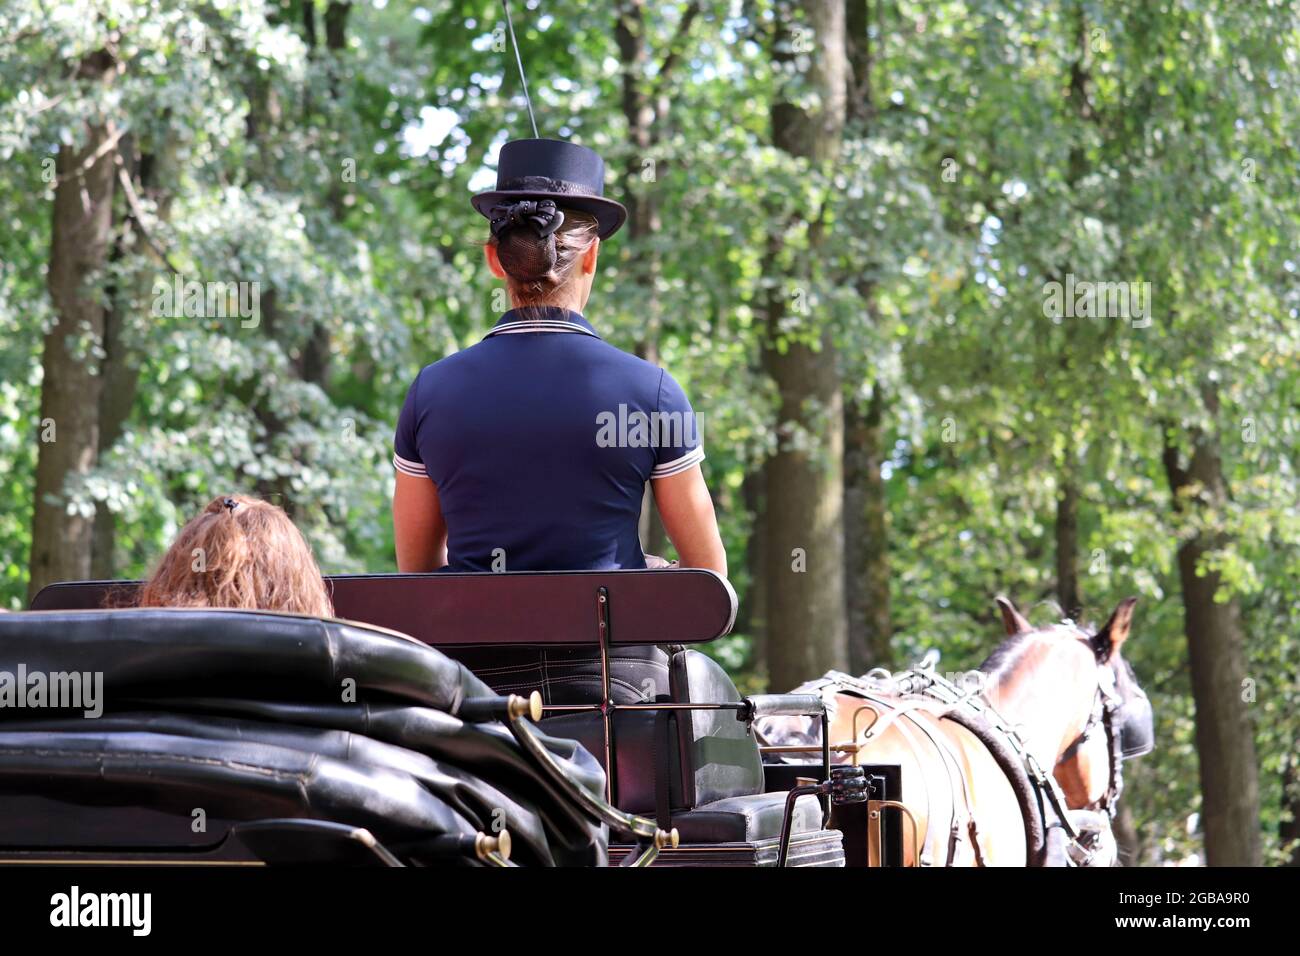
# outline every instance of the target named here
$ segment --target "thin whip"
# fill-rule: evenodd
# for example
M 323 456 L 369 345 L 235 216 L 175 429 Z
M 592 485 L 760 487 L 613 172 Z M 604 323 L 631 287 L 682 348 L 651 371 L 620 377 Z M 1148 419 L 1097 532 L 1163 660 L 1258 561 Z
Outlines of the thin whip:
M 529 117 L 535 139 L 539 137 L 530 97 L 525 73 L 518 44 L 513 27 L 509 6 L 507 0 L 501 0 L 507 21 L 507 25 L 521 80 Z

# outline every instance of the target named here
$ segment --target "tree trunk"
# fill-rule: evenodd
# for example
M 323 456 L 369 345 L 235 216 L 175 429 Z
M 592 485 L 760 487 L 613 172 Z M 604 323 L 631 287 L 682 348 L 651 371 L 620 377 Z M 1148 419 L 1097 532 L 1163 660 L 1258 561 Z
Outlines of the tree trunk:
M 339 2 L 332 0 L 327 7 L 325 18 L 326 42 L 327 49 L 336 52 L 342 51 L 346 46 L 346 27 L 352 6 L 352 2 Z
M 144 231 L 148 228 L 131 213 L 126 216 L 114 247 L 114 258 L 133 254 L 137 256 L 138 268 L 128 271 L 127 286 L 109 297 L 104 329 L 104 358 L 101 366 L 102 388 L 99 407 L 99 459 L 103 458 L 123 435 L 137 396 L 140 370 L 137 353 L 133 347 L 129 315 L 146 301 L 155 277 L 144 264 L 147 260 L 169 269 L 157 255 L 146 256 L 144 250 L 149 245 Z M 134 180 L 136 195 L 153 203 L 158 222 L 167 220 L 170 198 L 161 185 L 161 167 L 170 155 L 170 148 L 164 147 L 162 154 L 145 154 L 129 159 L 124 173 Z M 106 580 L 116 577 L 116 515 L 101 501 L 96 508 L 91 574 L 96 579 Z M 134 154 L 134 149 L 119 152 Z
M 1202 800 L 1202 822 L 1208 866 L 1258 866 L 1263 859 L 1259 829 L 1259 794 L 1254 733 L 1243 692 L 1246 685 L 1246 640 L 1237 599 L 1216 600 L 1221 582 L 1219 572 L 1205 566 L 1205 559 L 1228 543 L 1222 532 L 1198 530 L 1180 544 L 1177 555 L 1184 605 L 1184 622 L 1195 707 L 1195 726 Z M 1211 434 L 1193 432 L 1193 453 L 1185 469 L 1176 448 L 1167 441 L 1163 457 L 1176 511 L 1190 516 L 1223 508 L 1229 499 L 1217 442 Z M 1207 392 L 1207 405 L 1213 413 L 1217 411 L 1217 397 Z
M 638 524 L 639 537 L 643 553 L 664 557 L 668 548 L 667 534 L 654 501 L 652 489 L 648 483 L 643 498 L 642 512 Z
M 138 367 L 130 353 L 127 315 L 125 311 L 131 295 L 130 290 L 122 290 L 108 299 L 110 306 L 105 312 L 101 372 L 102 386 L 98 410 L 99 426 L 97 459 L 101 461 L 123 434 L 126 421 L 134 404 L 138 382 Z M 115 577 L 116 517 L 106 502 L 97 502 L 93 528 L 93 541 L 90 574 L 94 579 L 107 580 Z M 123 239 L 115 244 L 114 259 L 122 255 Z
M 628 213 L 624 229 L 630 255 L 630 275 L 633 282 L 650 290 L 653 252 L 641 248 L 641 240 L 657 225 L 650 213 L 651 198 L 644 190 L 641 180 L 643 160 L 650 159 L 654 122 L 653 108 L 644 87 L 649 55 L 646 39 L 644 0 L 622 0 L 616 7 L 614 35 L 619 52 L 621 80 L 621 104 L 627 128 L 627 139 L 635 148 L 624 166 L 622 201 Z M 647 482 L 639 524 L 639 537 L 644 553 L 663 556 L 666 534 L 654 503 L 652 486 Z M 653 308 L 644 317 L 643 332 L 634 349 L 639 358 L 658 364 L 658 316 Z
M 868 125 L 876 116 L 875 89 L 872 76 L 876 58 L 871 42 L 870 20 L 871 8 L 870 0 L 845 0 L 846 10 L 846 32 L 849 66 L 847 74 L 848 86 L 848 107 L 850 119 L 862 126 L 865 134 Z
M 332 345 L 331 334 L 327 319 L 313 320 L 297 364 L 298 375 L 304 380 L 328 390 Z M 337 101 L 339 95 L 336 71 L 338 59 L 346 49 L 346 28 L 352 4 L 348 2 L 335 2 L 331 1 L 327 6 L 324 20 L 326 47 L 331 58 L 329 88 L 331 100 Z M 326 200 L 335 220 L 342 221 L 345 211 L 339 166 L 332 164 Z M 314 0 L 303 4 L 304 33 L 310 51 L 314 55 L 317 43 Z
M 762 518 L 765 506 L 763 484 L 764 472 L 761 468 L 746 475 L 742 487 L 744 507 L 755 519 L 746 543 L 745 565 L 748 577 L 748 585 L 738 613 L 737 631 L 751 635 L 751 666 L 756 673 L 763 674 L 767 673 L 767 637 L 765 533 L 765 522 Z
M 776 293 L 769 297 L 763 365 L 776 384 L 780 400 L 778 415 L 778 450 L 766 461 L 764 477 L 767 506 L 764 510 L 768 660 L 771 687 L 782 691 L 830 669 L 843 669 L 849 664 L 844 581 L 843 492 L 844 411 L 838 363 L 829 331 L 822 327 L 815 344 L 783 337 L 787 300 Z M 827 166 L 837 158 L 845 120 L 847 71 L 844 0 L 805 0 L 803 22 L 814 35 L 808 79 L 818 99 L 816 113 L 787 102 L 775 102 L 772 109 L 772 137 L 779 149 L 811 160 L 813 166 Z M 820 238 L 814 223 L 810 226 L 810 252 L 801 258 L 810 270 Z M 801 278 L 811 282 L 813 276 L 807 271 Z M 774 50 L 777 60 L 789 54 Z
M 1284 850 L 1289 844 L 1291 847 L 1283 865 L 1294 867 L 1300 866 L 1300 756 L 1293 752 L 1285 758 L 1282 780 L 1282 805 L 1289 818 L 1282 821 L 1279 827 L 1279 838 Z
M 1055 541 L 1056 599 L 1063 613 L 1074 620 L 1080 620 L 1083 611 L 1078 572 L 1079 542 L 1078 526 L 1080 497 L 1074 456 L 1078 450 L 1068 449 L 1059 476 L 1060 485 L 1057 496 L 1054 533 Z M 1086 11 L 1081 3 L 1073 6 L 1073 37 L 1076 55 L 1069 66 L 1069 101 L 1074 115 L 1080 122 L 1091 122 L 1094 118 L 1091 102 L 1093 83 L 1091 75 L 1092 56 Z M 1088 171 L 1087 154 L 1081 137 L 1071 142 L 1066 175 L 1067 184 L 1072 191 Z M 1062 375 L 1070 377 L 1072 361 L 1078 347 L 1074 341 L 1073 326 L 1064 328 L 1065 343 L 1059 348 L 1059 364 Z M 1077 411 L 1072 409 L 1067 413 L 1072 433 L 1077 433 Z M 1059 274 L 1053 277 L 1055 281 L 1064 281 L 1065 275 Z M 1062 271 L 1069 273 L 1068 264 Z
M 1142 865 L 1143 842 L 1140 834 L 1134 822 L 1132 812 L 1122 800 L 1112 826 L 1118 847 L 1118 858 L 1120 866 L 1135 867 Z
M 847 623 L 844 597 L 843 488 L 841 465 L 843 450 L 843 407 L 833 349 L 826 335 L 819 350 L 793 343 L 784 355 L 773 348 L 765 353 L 765 367 L 780 388 L 781 449 L 770 458 L 763 469 L 768 501 L 765 510 L 767 609 L 767 654 L 771 686 L 782 691 L 829 670 L 848 667 Z M 813 448 L 805 451 L 792 441 L 796 430 L 805 432 Z M 809 413 L 810 404 L 821 412 Z
M 268 455 L 275 455 L 274 447 L 286 430 L 286 424 L 277 411 L 274 399 L 275 389 L 273 385 L 249 400 L 253 413 L 263 429 L 265 446 Z M 257 495 L 283 508 L 291 519 L 296 516 L 296 505 L 290 496 L 292 486 L 289 477 L 271 473 L 259 476 L 254 487 Z M 277 325 L 281 317 L 278 307 L 278 289 L 270 288 L 262 292 L 259 303 L 262 333 L 274 341 L 277 337 Z
M 43 342 L 40 423 L 28 596 L 30 600 L 46 583 L 88 578 L 93 544 L 93 514 L 69 514 L 64 491 L 69 479 L 86 475 L 96 464 L 99 445 L 99 400 L 102 382 L 95 363 L 104 335 L 105 310 L 92 284 L 106 263 L 113 220 L 115 130 L 111 123 L 87 123 L 86 140 L 80 149 L 62 145 L 56 160 L 57 183 L 54 195 L 50 258 L 47 282 L 56 319 Z M 79 77 L 90 83 L 110 81 L 115 59 L 101 50 L 80 62 Z
M 863 410 L 850 399 L 845 410 L 845 580 L 848 621 L 849 660 L 852 674 L 863 674 L 874 666 L 893 668 L 887 509 L 881 467 L 885 455 L 882 421 L 885 399 L 878 383 L 867 408 Z
M 621 79 L 621 105 L 628 131 L 627 139 L 635 148 L 624 166 L 622 200 L 628 212 L 625 230 L 631 280 L 644 289 L 645 310 L 642 319 L 642 335 L 635 348 L 636 354 L 652 364 L 659 364 L 658 340 L 662 322 L 658 291 L 662 263 L 651 239 L 661 230 L 662 222 L 656 189 L 664 158 L 656 154 L 670 108 L 668 85 L 692 22 L 699 13 L 699 2 L 691 2 L 683 12 L 676 35 L 670 40 L 657 69 L 651 70 L 644 0 L 621 0 L 615 7 L 614 37 L 619 51 Z M 650 554 L 663 555 L 669 542 L 650 490 L 646 490 L 639 527 L 642 549 Z
M 251 71 L 246 90 L 249 103 L 245 121 L 245 136 L 251 148 L 246 167 L 249 180 L 271 188 L 276 187 L 278 171 L 273 148 L 283 116 L 283 109 L 276 88 L 256 71 Z M 269 458 L 277 454 L 276 446 L 286 431 L 286 422 L 280 417 L 279 404 L 275 399 L 278 382 L 264 378 L 256 383 L 245 401 L 263 429 L 262 446 Z M 292 353 L 288 344 L 292 338 L 285 330 L 300 317 L 279 309 L 278 289 L 268 281 L 263 282 L 259 299 L 259 332 L 287 354 Z M 296 504 L 290 496 L 292 482 L 289 477 L 264 471 L 252 485 L 257 495 L 283 508 L 292 520 L 296 515 Z M 241 473 L 236 480 L 243 483 L 247 478 Z M 293 370 L 301 376 L 302 370 L 300 365 Z
M 885 395 L 882 384 L 877 380 L 866 408 L 860 406 L 851 380 L 846 398 L 844 478 L 845 488 L 845 581 L 850 669 L 860 675 L 874 666 L 893 667 L 887 508 L 881 466 L 888 453 L 884 437 Z M 848 123 L 858 136 L 868 136 L 876 115 L 873 79 L 875 57 L 869 26 L 871 10 L 870 0 L 846 0 Z M 866 319 L 874 325 L 878 315 L 876 282 L 860 276 L 844 277 L 857 287 Z
M 1057 600 L 1063 612 L 1073 620 L 1080 619 L 1082 605 L 1078 581 L 1078 520 L 1079 490 L 1073 472 L 1066 472 L 1057 496 L 1055 527 L 1055 552 L 1057 579 Z

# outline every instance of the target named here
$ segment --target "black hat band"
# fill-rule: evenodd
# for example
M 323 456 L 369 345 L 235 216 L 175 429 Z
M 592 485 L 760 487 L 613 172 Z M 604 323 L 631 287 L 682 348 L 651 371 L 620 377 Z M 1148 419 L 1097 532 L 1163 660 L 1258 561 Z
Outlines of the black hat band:
M 522 191 L 571 195 L 587 197 L 602 198 L 585 185 L 568 181 L 539 176 L 524 176 L 498 182 L 496 192 L 515 191 Z

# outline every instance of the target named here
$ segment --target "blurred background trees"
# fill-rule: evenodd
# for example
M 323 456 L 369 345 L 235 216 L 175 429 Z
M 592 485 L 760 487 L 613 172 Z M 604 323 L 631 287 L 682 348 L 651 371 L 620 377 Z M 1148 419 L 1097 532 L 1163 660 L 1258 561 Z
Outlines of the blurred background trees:
M 514 0 L 541 135 L 575 139 L 602 152 L 630 225 L 606 247 L 589 317 L 613 343 L 670 367 L 695 402 L 742 610 L 738 631 L 712 649 L 745 687 L 785 688 L 826 670 L 902 665 L 928 646 L 944 650 L 943 670 L 973 667 L 999 639 L 993 594 L 1008 593 L 1038 621 L 1100 614 L 1128 593 L 1142 596 L 1129 655 L 1156 702 L 1160 749 L 1129 767 L 1121 830 L 1130 862 L 1296 862 L 1300 797 L 1300 515 L 1296 470 L 1300 406 L 1297 151 L 1300 32 L 1292 4 L 1172 0 L 676 0 Z M 507 305 L 480 261 L 485 228 L 466 197 L 491 182 L 496 149 L 530 131 L 497 0 L 207 0 L 9 0 L 0 14 L 0 603 L 15 609 L 50 579 L 142 575 L 195 506 L 223 490 L 255 491 L 285 504 L 331 572 L 391 569 L 390 432 L 408 383 L 420 367 L 477 340 Z M 1050 289 L 1083 280 L 1150 290 L 1129 312 L 1053 307 Z M 258 291 L 249 315 L 188 309 L 168 295 L 178 278 Z M 650 511 L 642 525 L 648 551 L 668 548 Z

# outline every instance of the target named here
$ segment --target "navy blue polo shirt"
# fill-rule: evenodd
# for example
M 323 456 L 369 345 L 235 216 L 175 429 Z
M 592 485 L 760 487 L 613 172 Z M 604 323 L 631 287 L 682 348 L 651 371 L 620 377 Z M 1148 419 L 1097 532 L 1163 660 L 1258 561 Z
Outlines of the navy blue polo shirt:
M 423 368 L 410 388 L 396 428 L 394 466 L 403 473 L 429 478 L 435 483 L 448 530 L 449 569 L 471 571 L 645 568 L 637 531 L 646 481 L 685 471 L 705 458 L 694 413 L 682 389 L 666 371 L 604 342 L 580 314 L 556 307 L 508 311 L 481 342 Z

